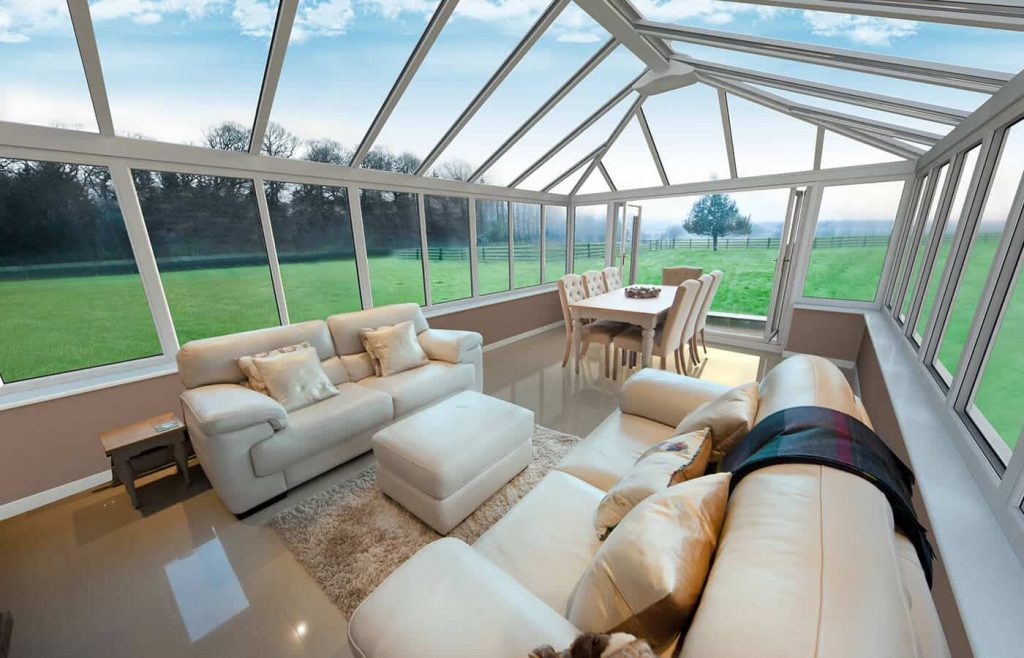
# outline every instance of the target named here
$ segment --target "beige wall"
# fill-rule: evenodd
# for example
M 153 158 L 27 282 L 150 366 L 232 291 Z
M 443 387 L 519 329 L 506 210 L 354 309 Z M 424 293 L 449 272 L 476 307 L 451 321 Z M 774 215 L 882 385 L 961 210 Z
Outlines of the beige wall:
M 792 321 L 784 349 L 788 351 L 816 355 L 839 360 L 852 362 L 856 360 L 865 329 L 863 315 L 858 312 L 824 310 L 816 308 L 802 308 L 798 306 L 794 308 Z
M 109 468 L 109 463 L 100 446 L 98 438 L 102 432 L 167 411 L 180 412 L 179 394 L 183 388 L 175 374 L 0 411 L 0 504 L 8 503 L 97 473 Z M 493 343 L 562 319 L 557 292 L 549 292 L 431 318 L 429 322 L 433 327 L 466 329 L 481 332 L 486 343 Z

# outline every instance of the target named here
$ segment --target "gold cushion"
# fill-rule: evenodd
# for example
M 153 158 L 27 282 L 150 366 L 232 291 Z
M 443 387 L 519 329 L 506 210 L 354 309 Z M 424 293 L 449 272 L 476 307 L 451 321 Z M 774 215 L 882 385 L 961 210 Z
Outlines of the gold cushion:
M 676 429 L 677 433 L 683 434 L 706 428 L 710 430 L 712 441 L 712 450 L 710 459 L 717 462 L 749 432 L 753 426 L 759 404 L 759 392 L 756 383 L 747 383 L 731 389 L 715 399 L 705 403 L 695 409 L 680 421 Z
M 259 372 L 270 396 L 279 402 L 289 412 L 306 407 L 312 404 L 339 394 L 338 390 L 331 382 L 324 370 L 314 348 L 308 347 L 281 353 L 263 357 L 252 357 L 252 363 Z
M 268 396 L 269 394 L 267 387 L 260 372 L 253 364 L 253 359 L 258 358 L 269 357 L 274 355 L 292 352 L 302 349 L 311 347 L 308 342 L 304 341 L 300 343 L 250 355 L 238 358 L 237 361 L 239 367 L 247 377 L 248 388 Z
M 384 377 L 402 372 L 427 364 L 429 360 L 418 341 L 414 325 L 410 320 L 391 326 L 387 326 L 374 329 L 363 329 L 361 335 L 366 350 L 373 360 L 377 376 Z
M 625 632 L 647 640 L 661 654 L 688 624 L 698 603 L 716 548 L 726 510 L 731 473 L 721 473 L 691 480 L 669 488 L 646 499 L 631 511 L 602 545 L 579 581 L 569 605 L 568 618 L 578 629 L 596 633 Z

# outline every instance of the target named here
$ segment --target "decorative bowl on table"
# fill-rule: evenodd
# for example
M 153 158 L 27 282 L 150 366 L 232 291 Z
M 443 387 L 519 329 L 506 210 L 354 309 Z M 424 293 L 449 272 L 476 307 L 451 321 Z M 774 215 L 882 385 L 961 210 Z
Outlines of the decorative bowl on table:
M 648 299 L 658 297 L 661 292 L 661 288 L 656 286 L 641 286 L 635 285 L 624 288 L 625 297 L 631 298 Z

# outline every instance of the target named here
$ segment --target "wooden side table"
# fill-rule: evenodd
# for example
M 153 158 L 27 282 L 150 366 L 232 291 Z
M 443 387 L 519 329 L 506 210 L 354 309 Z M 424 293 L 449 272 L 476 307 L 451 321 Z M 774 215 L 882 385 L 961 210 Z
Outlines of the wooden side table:
M 184 477 L 186 484 L 190 483 L 187 462 L 187 435 L 184 423 L 173 413 L 168 413 L 101 434 L 100 440 L 107 455 L 111 460 L 112 468 L 116 476 L 124 485 L 135 508 L 140 507 L 134 483 L 135 476 L 130 460 L 155 449 L 167 448 L 171 450 L 179 472 Z

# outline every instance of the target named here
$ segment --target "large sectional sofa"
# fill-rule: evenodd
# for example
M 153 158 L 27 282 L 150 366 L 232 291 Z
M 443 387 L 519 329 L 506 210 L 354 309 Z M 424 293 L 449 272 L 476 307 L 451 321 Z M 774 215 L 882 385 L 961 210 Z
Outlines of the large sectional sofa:
M 910 541 L 894 529 L 893 515 L 884 495 L 868 481 L 846 472 L 819 465 L 787 464 L 763 468 L 745 477 L 732 493 L 710 574 L 688 633 L 664 654 L 694 658 L 948 658 L 949 652 L 920 562 Z M 471 546 L 450 537 L 428 545 L 393 573 L 354 613 L 349 626 L 350 643 L 357 656 L 376 658 L 475 656 L 522 658 L 540 644 L 566 648 L 579 632 L 566 618 L 570 596 L 599 546 L 593 515 L 605 493 L 649 446 L 669 438 L 684 415 L 727 390 L 718 384 L 655 370 L 643 370 L 623 386 L 620 406 L 509 512 Z M 761 381 L 757 421 L 785 408 L 809 405 L 836 409 L 871 424 L 866 411 L 840 370 L 826 360 L 796 355 L 776 367 Z
M 318 320 L 194 341 L 183 346 L 177 356 L 179 374 L 186 389 L 181 398 L 184 416 L 195 451 L 213 487 L 231 512 L 243 513 L 336 466 L 370 450 L 372 434 L 394 420 L 463 390 L 482 390 L 482 337 L 476 332 L 431 329 L 417 304 L 400 304 L 333 316 Z M 337 395 L 290 413 L 273 398 L 245 387 L 246 378 L 237 362 L 238 358 L 303 342 L 307 342 L 316 349 L 326 374 L 341 392 Z M 419 343 L 429 359 L 428 364 L 387 377 L 377 377 L 361 339 L 360 330 L 397 324 L 406 321 L 413 321 Z

